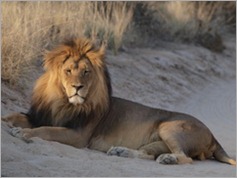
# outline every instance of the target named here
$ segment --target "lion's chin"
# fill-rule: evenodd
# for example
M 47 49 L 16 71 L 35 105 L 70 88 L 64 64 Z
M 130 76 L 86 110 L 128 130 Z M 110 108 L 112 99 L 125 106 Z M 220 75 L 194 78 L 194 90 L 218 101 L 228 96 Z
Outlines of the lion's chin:
M 77 95 L 69 98 L 69 102 L 75 105 L 79 104 L 83 104 L 85 100 L 84 98 Z

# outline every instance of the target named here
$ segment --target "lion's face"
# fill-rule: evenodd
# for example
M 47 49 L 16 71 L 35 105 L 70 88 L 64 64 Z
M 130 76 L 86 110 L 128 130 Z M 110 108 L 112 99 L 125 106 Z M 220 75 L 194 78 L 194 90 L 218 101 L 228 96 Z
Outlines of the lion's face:
M 92 65 L 90 61 L 87 57 L 83 56 L 85 57 L 73 56 L 75 57 L 69 57 L 65 62 L 62 68 L 61 74 L 62 78 L 62 84 L 66 94 L 69 102 L 75 105 L 82 104 L 86 101 L 90 91 L 90 89 L 92 86 L 96 77 L 94 74 L 95 72 Z
M 105 45 L 103 44 L 99 45 L 88 39 L 81 38 L 83 39 L 70 39 L 65 41 L 51 50 L 46 52 L 44 56 L 44 66 L 45 72 L 37 81 L 33 91 L 31 112 L 36 124 L 42 124 L 43 121 L 47 125 L 51 122 L 54 126 L 83 127 L 92 119 L 102 117 L 109 109 L 110 104 L 111 88 L 110 78 L 105 63 Z
M 34 100 L 38 105 L 41 101 L 43 106 L 49 104 L 55 111 L 60 103 L 63 108 L 65 106 L 65 97 L 68 102 L 78 107 L 73 107 L 69 104 L 70 107 L 78 111 L 82 109 L 89 113 L 92 109 L 96 109 L 102 112 L 107 109 L 110 95 L 110 82 L 105 65 L 104 57 L 105 51 L 105 47 L 103 44 L 100 46 L 96 45 L 91 41 L 87 39 L 76 39 L 72 40 L 66 41 L 52 50 L 45 53 L 44 62 L 45 73 L 37 82 L 34 92 Z

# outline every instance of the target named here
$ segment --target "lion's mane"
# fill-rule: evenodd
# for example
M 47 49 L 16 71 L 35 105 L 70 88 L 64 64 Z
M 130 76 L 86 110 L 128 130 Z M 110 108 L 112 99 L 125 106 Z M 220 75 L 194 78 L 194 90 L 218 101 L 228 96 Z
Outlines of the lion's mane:
M 31 107 L 27 114 L 29 122 L 31 123 L 33 127 L 46 126 L 61 126 L 71 128 L 85 127 L 91 120 L 96 119 L 100 120 L 109 111 L 110 99 L 112 90 L 111 89 L 110 78 L 105 63 L 104 58 L 105 48 L 103 46 L 98 47 L 89 40 L 85 39 L 81 39 L 79 40 L 67 40 L 61 45 L 46 53 L 44 60 L 44 66 L 45 72 L 38 80 L 33 91 Z M 80 105 L 74 105 L 68 102 L 62 83 L 59 73 L 66 59 L 70 57 L 70 55 L 76 53 L 80 56 L 87 56 L 96 72 L 98 79 L 93 91 L 89 95 L 89 99 L 84 103 Z

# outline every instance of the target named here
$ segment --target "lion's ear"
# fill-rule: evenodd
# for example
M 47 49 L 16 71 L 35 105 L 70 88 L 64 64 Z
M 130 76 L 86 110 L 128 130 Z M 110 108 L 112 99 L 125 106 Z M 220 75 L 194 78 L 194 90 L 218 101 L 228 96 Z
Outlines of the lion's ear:
M 104 56 L 102 57 L 104 58 L 107 46 L 107 43 L 106 42 L 102 42 L 102 43 L 99 49 L 99 53 Z
M 101 47 L 97 47 L 97 50 L 93 50 L 88 52 L 87 55 L 90 60 L 91 60 L 92 64 L 97 66 L 99 67 L 103 66 L 104 62 L 104 58 L 106 49 L 106 45 L 107 44 L 103 43 L 99 46 Z
M 60 47 L 51 51 L 46 51 L 44 57 L 44 66 L 45 70 L 52 69 L 53 67 L 57 67 L 58 68 L 61 64 L 62 66 L 63 62 L 68 54 L 68 51 L 64 48 L 66 47 Z

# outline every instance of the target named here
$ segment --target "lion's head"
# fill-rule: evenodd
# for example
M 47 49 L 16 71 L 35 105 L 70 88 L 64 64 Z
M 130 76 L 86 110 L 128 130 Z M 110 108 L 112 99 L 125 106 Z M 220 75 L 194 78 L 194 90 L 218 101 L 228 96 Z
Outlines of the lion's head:
M 69 120 L 75 119 L 83 113 L 86 117 L 93 113 L 99 116 L 108 109 L 111 92 L 110 80 L 104 60 L 105 50 L 104 44 L 97 48 L 89 39 L 77 39 L 75 40 L 71 40 L 66 42 L 52 50 L 47 52 L 44 58 L 44 63 L 45 73 L 41 76 L 37 82 L 33 93 L 32 104 L 32 108 L 30 112 L 31 116 L 33 112 L 32 118 L 37 118 L 37 114 L 45 115 L 43 120 L 52 120 L 52 122 L 45 125 L 62 125 Z

